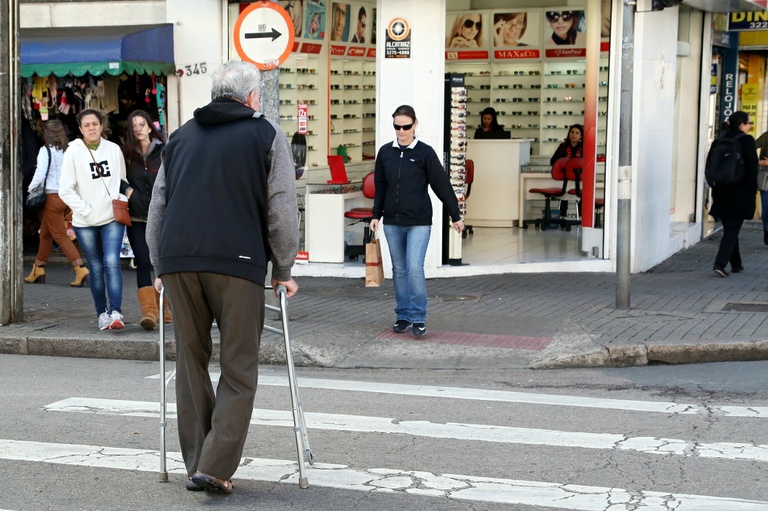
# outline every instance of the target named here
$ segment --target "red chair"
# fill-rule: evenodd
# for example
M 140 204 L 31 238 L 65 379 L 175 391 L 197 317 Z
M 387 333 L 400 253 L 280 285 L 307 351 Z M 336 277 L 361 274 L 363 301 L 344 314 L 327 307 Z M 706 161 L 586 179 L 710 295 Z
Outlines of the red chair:
M 365 246 L 370 240 L 370 222 L 373 218 L 372 208 L 357 207 L 347 211 L 344 214 L 345 218 L 353 219 L 357 222 L 365 222 L 363 245 L 349 245 L 345 247 L 345 252 L 348 257 L 355 259 L 359 256 L 365 254 Z M 375 189 L 374 172 L 370 172 L 364 177 L 362 189 L 364 197 L 372 200 L 375 196 Z
M 565 213 L 561 207 L 561 227 L 570 232 L 573 225 L 581 225 L 581 207 L 583 164 L 583 158 L 570 158 L 567 163 L 566 168 L 566 179 L 573 181 L 576 188 L 569 189 L 567 194 L 576 196 L 577 202 L 577 219 L 568 220 Z
M 566 176 L 566 168 L 569 158 L 560 158 L 554 164 L 551 171 L 551 176 L 554 180 L 563 182 L 562 187 L 534 188 L 529 189 L 529 192 L 543 195 L 545 199 L 545 205 L 544 216 L 538 219 L 524 220 L 522 227 L 527 229 L 530 224 L 534 224 L 537 229 L 545 230 L 553 225 L 562 226 L 560 220 L 552 218 L 551 210 L 551 202 L 553 198 L 559 198 L 566 194 L 567 190 L 568 180 Z
M 474 181 L 474 161 L 468 158 L 465 162 L 465 183 L 466 187 L 465 200 L 469 198 L 473 181 Z M 461 235 L 464 240 L 468 235 L 473 235 L 473 226 L 465 224 L 465 228 Z
M 581 188 L 583 169 L 583 158 L 572 158 L 567 167 L 566 173 L 571 174 L 568 179 L 573 179 L 575 183 L 575 188 L 568 190 L 568 195 L 573 195 L 577 197 L 577 201 L 578 221 L 568 221 L 577 224 L 581 223 L 582 210 L 581 206 L 582 188 Z M 602 214 L 600 211 L 604 206 L 604 198 L 594 198 L 594 205 L 595 219 L 594 228 L 601 228 L 602 224 L 601 219 Z M 567 226 L 566 230 L 570 230 Z

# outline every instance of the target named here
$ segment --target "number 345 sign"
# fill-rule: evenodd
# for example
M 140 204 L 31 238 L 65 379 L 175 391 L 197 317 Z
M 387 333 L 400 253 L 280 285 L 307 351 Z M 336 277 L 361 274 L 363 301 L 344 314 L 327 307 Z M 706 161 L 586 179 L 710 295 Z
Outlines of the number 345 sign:
M 200 63 L 195 63 L 184 66 L 176 71 L 177 76 L 181 77 L 186 76 L 203 75 L 207 73 L 208 69 L 206 62 L 198 62 Z

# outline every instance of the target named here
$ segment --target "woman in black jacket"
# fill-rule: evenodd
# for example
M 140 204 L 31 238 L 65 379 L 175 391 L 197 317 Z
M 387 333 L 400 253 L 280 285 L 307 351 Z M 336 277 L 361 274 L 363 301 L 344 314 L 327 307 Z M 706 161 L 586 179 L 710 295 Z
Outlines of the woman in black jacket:
M 749 118 L 748 114 L 742 111 L 736 111 L 729 117 L 724 126 L 727 131 L 723 136 L 737 139 L 741 149 L 741 154 L 744 164 L 744 176 L 739 182 L 725 185 L 718 185 L 712 188 L 713 203 L 709 214 L 723 223 L 723 236 L 715 260 L 713 271 L 720 277 L 725 277 L 729 275 L 725 267 L 730 262 L 731 272 L 736 273 L 744 270 L 739 250 L 738 237 L 743 221 L 754 218 L 757 187 L 757 175 L 758 163 L 755 140 L 752 136 L 748 135 L 753 123 Z
M 396 321 L 392 330 L 397 333 L 405 332 L 412 324 L 412 334 L 417 337 L 426 335 L 427 296 L 424 263 L 433 221 L 433 212 L 428 190 L 430 186 L 448 211 L 454 228 L 461 234 L 464 228 L 457 199 L 449 178 L 433 148 L 415 138 L 415 130 L 418 125 L 414 108 L 403 104 L 394 111 L 393 117 L 396 140 L 381 147 L 377 154 L 374 173 L 375 183 L 375 195 L 370 229 L 375 232 L 382 217 L 393 268 L 393 278 L 396 302 Z
M 141 325 L 145 330 L 153 330 L 158 319 L 158 301 L 151 277 L 152 268 L 146 238 L 146 225 L 150 200 L 156 176 L 161 164 L 161 152 L 164 144 L 161 136 L 155 128 L 148 112 L 137 110 L 130 114 L 127 120 L 128 129 L 125 143 L 122 148 L 126 164 L 126 177 L 130 186 L 126 192 L 129 202 L 132 226 L 127 227 L 128 238 L 134 254 L 134 259 L 137 269 L 138 298 L 142 312 Z
M 574 124 L 568 129 L 568 134 L 564 141 L 560 144 L 551 158 L 550 165 L 554 165 L 557 160 L 564 157 L 573 158 L 579 158 L 583 157 L 583 126 L 580 124 Z

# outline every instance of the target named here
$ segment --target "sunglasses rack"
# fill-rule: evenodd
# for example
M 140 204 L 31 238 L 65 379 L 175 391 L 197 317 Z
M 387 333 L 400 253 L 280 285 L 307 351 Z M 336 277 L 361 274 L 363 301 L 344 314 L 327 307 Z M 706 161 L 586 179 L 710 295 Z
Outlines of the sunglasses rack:
M 340 146 L 344 148 L 350 161 L 357 162 L 375 159 L 375 111 L 376 107 L 375 72 L 375 61 L 356 61 L 340 59 L 332 59 L 330 63 L 330 146 L 328 154 L 337 154 Z
M 480 112 L 487 107 L 492 107 L 497 111 L 498 122 L 511 132 L 513 138 L 529 138 L 534 140 L 531 147 L 534 154 L 550 156 L 567 135 L 569 126 L 584 123 L 586 76 L 584 61 L 572 59 L 560 60 L 476 63 L 446 63 L 447 72 L 464 74 L 467 92 L 466 103 L 466 121 L 468 128 L 472 131 L 481 124 Z M 608 58 L 602 58 L 599 65 L 598 98 L 598 113 L 607 113 L 608 85 Z M 607 116 L 598 114 L 598 154 L 605 154 L 606 121 Z
M 445 83 L 446 121 L 448 125 L 445 131 L 447 140 L 445 142 L 446 160 L 445 165 L 455 194 L 458 200 L 461 216 L 465 219 L 466 213 L 468 190 L 466 162 L 467 139 L 470 136 L 467 123 L 467 103 L 468 91 L 465 85 L 465 76 L 458 74 L 447 73 Z M 462 250 L 461 241 L 463 237 L 451 228 L 448 235 L 448 263 L 453 264 L 461 264 Z M 471 230 L 465 230 L 464 238 Z

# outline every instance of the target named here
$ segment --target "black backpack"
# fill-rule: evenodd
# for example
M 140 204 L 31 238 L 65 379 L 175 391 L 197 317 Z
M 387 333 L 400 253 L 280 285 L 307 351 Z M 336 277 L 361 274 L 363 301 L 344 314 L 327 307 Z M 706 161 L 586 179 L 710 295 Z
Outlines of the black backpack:
M 744 163 L 739 142 L 741 134 L 735 137 L 725 136 L 717 138 L 713 143 L 707 156 L 705 171 L 705 177 L 706 181 L 710 187 L 714 187 L 733 184 L 742 180 L 745 174 Z

